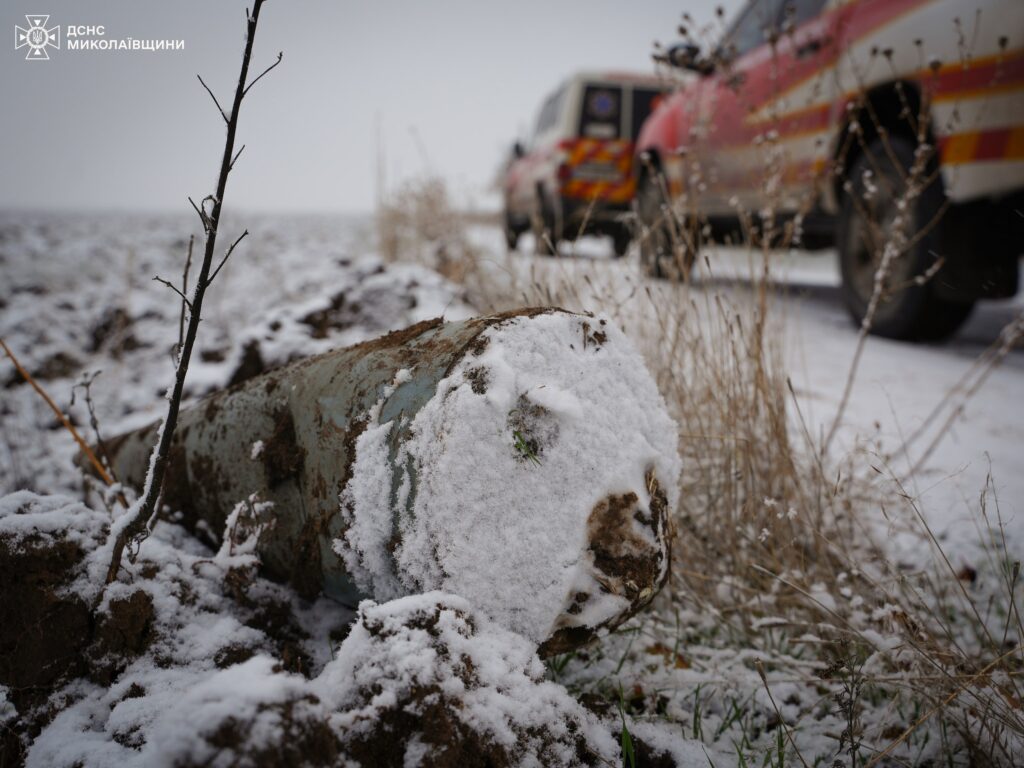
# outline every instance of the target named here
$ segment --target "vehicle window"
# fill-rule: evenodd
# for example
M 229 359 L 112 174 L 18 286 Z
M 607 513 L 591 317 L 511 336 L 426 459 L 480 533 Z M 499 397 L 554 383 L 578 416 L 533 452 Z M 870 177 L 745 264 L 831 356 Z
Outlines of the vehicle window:
M 618 139 L 621 132 L 621 87 L 589 85 L 585 88 L 581 114 L 579 136 L 603 139 Z
M 631 139 L 635 141 L 645 120 L 657 106 L 664 96 L 663 91 L 656 89 L 634 88 L 633 93 Z
M 795 28 L 819 15 L 827 0 L 785 0 L 782 13 L 781 26 L 784 30 L 789 27 Z
M 720 54 L 730 60 L 740 57 L 757 47 L 768 39 L 766 31 L 773 28 L 777 29 L 783 5 L 788 0 L 754 0 L 743 11 L 724 38 L 719 48 Z
M 535 135 L 539 135 L 554 126 L 561 111 L 561 107 L 565 92 L 565 88 L 563 87 L 551 95 L 544 103 L 539 114 L 535 130 Z

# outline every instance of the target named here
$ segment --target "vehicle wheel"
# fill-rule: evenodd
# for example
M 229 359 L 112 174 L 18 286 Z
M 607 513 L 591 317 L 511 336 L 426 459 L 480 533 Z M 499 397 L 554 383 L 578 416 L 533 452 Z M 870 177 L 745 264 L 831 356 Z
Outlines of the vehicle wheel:
M 561 235 L 554 207 L 548 196 L 539 191 L 535 201 L 534 213 L 531 217 L 532 232 L 534 236 L 536 253 L 542 255 L 558 255 L 558 245 Z
M 687 279 L 695 259 L 694 249 L 686 246 L 680 236 L 681 228 L 675 220 L 671 219 L 674 215 L 668 207 L 665 194 L 659 181 L 646 173 L 641 179 L 637 197 L 638 217 L 641 225 L 638 237 L 641 266 L 648 275 L 655 278 Z
M 931 168 L 918 175 L 932 182 L 912 201 L 906 200 L 909 171 L 914 161 L 914 148 L 910 141 L 898 136 L 891 136 L 887 146 L 878 138 L 854 161 L 847 176 L 849 183 L 842 202 L 837 230 L 843 300 L 855 322 L 862 325 L 868 312 L 885 248 L 899 248 L 891 259 L 887 275 L 882 276 L 881 292 L 871 322 L 871 333 L 897 339 L 942 339 L 954 333 L 969 315 L 974 302 L 954 302 L 937 297 L 931 281 L 918 282 L 934 264 L 938 233 L 942 230 L 933 219 L 941 212 L 944 200 L 940 177 Z M 901 225 L 899 208 L 905 201 L 910 219 Z
M 616 257 L 620 258 L 625 255 L 632 240 L 632 234 L 628 226 L 622 226 L 613 233 L 613 248 Z
M 508 250 L 515 250 L 517 246 L 520 234 L 520 231 L 512 225 L 510 217 L 506 213 L 505 217 L 504 232 L 506 243 Z

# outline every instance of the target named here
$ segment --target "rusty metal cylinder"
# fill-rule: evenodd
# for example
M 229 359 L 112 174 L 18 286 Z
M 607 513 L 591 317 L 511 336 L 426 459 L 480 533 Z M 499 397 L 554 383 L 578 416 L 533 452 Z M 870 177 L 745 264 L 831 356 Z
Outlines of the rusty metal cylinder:
M 215 394 L 180 413 L 162 500 L 191 528 L 217 544 L 231 509 L 250 496 L 271 504 L 272 525 L 260 538 L 259 553 L 266 572 L 310 597 L 321 592 L 353 607 L 364 596 L 380 600 L 436 589 L 459 594 L 509 628 L 535 640 L 544 655 L 568 650 L 621 623 L 650 601 L 668 576 L 671 526 L 679 469 L 675 427 L 643 362 L 621 332 L 604 319 L 541 308 L 451 323 L 428 321 L 369 342 L 299 361 Z M 116 438 L 109 447 L 117 477 L 130 485 L 142 485 L 156 433 L 156 425 Z

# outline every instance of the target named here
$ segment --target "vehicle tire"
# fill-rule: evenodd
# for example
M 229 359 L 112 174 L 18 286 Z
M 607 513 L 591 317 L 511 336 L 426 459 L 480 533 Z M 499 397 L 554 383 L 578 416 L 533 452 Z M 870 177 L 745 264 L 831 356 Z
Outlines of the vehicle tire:
M 510 216 L 506 212 L 504 223 L 504 234 L 507 247 L 509 251 L 515 250 L 517 246 L 520 234 L 520 231 L 513 226 Z
M 674 215 L 668 207 L 665 193 L 660 182 L 650 174 L 644 174 L 640 181 L 637 197 L 637 207 L 640 230 L 637 239 L 640 246 L 640 260 L 643 270 L 652 278 L 687 279 L 696 256 L 694 249 L 686 246 L 678 234 L 682 230 L 678 222 L 670 221 L 669 217 Z
M 558 244 L 561 239 L 561 234 L 557 216 L 553 204 L 548 195 L 538 191 L 535 201 L 534 213 L 531 217 L 532 232 L 534 236 L 536 253 L 540 255 L 548 255 L 555 256 L 558 252 Z
M 632 233 L 628 226 L 623 225 L 612 235 L 614 253 L 617 258 L 623 257 L 627 252 L 632 239 Z
M 875 139 L 853 162 L 847 175 L 847 184 L 840 211 L 836 238 L 840 264 L 842 296 L 849 312 L 858 325 L 862 324 L 868 312 L 884 250 L 893 240 L 900 213 L 898 206 L 907 198 L 908 173 L 914 161 L 914 145 L 901 136 L 889 136 L 887 148 L 881 139 Z M 941 211 L 945 200 L 940 176 L 930 167 L 920 175 L 932 181 L 907 205 L 911 219 L 902 230 L 907 245 L 892 258 L 888 275 L 883 280 L 881 294 L 871 322 L 871 333 L 890 338 L 909 340 L 935 340 L 947 337 L 957 330 L 970 313 L 974 302 L 955 302 L 936 297 L 932 281 L 918 282 L 935 263 L 941 224 L 933 221 Z

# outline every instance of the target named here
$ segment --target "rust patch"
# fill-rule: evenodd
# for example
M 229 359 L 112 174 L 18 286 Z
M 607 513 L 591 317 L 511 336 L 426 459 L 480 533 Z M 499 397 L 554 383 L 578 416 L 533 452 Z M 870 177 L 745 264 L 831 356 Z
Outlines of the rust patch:
M 368 419 L 364 417 L 353 422 L 346 431 L 342 444 L 345 462 L 338 485 L 338 491 L 339 495 L 343 492 L 351 478 L 352 472 L 356 457 L 356 445 L 359 437 L 367 427 L 368 423 Z
M 203 494 L 209 497 L 216 497 L 222 490 L 220 479 L 217 466 L 209 455 L 197 453 L 191 457 L 189 468 L 190 476 L 196 487 L 202 489 Z
M 304 467 L 306 452 L 298 443 L 293 416 L 289 408 L 283 406 L 274 415 L 274 430 L 265 443 L 262 456 L 268 482 L 268 486 L 271 490 L 285 481 L 300 476 Z
M 394 331 L 378 338 L 366 341 L 352 347 L 349 349 L 358 349 L 369 352 L 403 346 L 409 341 L 421 335 L 442 325 L 444 320 L 440 317 L 419 322 L 405 329 Z
M 327 492 L 327 485 L 322 473 L 318 471 L 312 485 L 311 491 L 315 498 L 322 501 L 326 496 Z
M 204 406 L 204 417 L 206 421 L 212 421 L 216 419 L 216 417 L 220 410 L 221 406 L 220 402 L 222 393 L 218 393 L 206 398 Z

